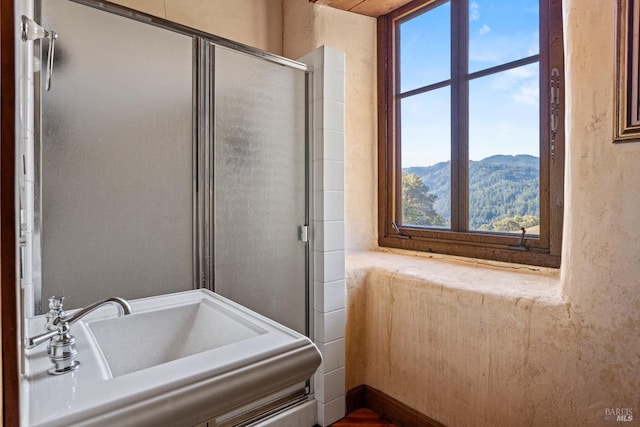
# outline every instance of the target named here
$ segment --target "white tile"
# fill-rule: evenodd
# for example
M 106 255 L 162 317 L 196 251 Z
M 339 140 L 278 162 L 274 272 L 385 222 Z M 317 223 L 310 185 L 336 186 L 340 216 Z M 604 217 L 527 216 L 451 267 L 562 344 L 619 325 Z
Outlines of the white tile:
M 335 100 L 342 102 L 345 102 L 345 75 L 343 71 L 338 71 L 328 68 L 323 70 L 323 80 L 321 89 L 322 97 Z
M 312 100 L 317 100 L 325 97 L 324 91 L 325 89 L 325 79 L 324 75 L 325 75 L 323 68 L 317 68 L 313 70 L 312 80 L 313 78 L 312 85 L 313 91 L 312 96 L 313 96 Z
M 324 122 L 324 98 L 317 98 L 313 100 L 312 106 L 313 110 L 312 112 L 313 122 L 313 129 L 325 129 Z
M 315 396 L 318 401 L 322 403 L 327 403 L 341 396 L 345 395 L 345 368 L 343 367 L 325 374 L 320 374 L 316 376 L 317 379 L 315 392 Z
M 338 161 L 328 160 L 324 160 L 323 183 L 323 190 L 344 191 L 344 162 Z
M 323 108 L 323 117 L 322 128 L 329 129 L 340 131 L 344 131 L 345 121 L 345 106 L 344 102 L 328 98 L 322 98 Z
M 314 310 L 320 313 L 324 313 L 324 283 L 314 280 L 313 284 L 314 300 Z
M 313 129 L 330 129 L 338 131 L 344 131 L 345 115 L 345 103 L 337 100 L 328 98 L 316 98 L 313 102 Z
M 333 221 L 344 221 L 344 191 L 324 191 L 322 201 L 323 204 L 322 209 L 322 217 L 320 218 L 316 217 L 316 220 Z
M 325 404 L 318 403 L 318 423 L 322 426 L 328 426 L 343 418 L 346 414 L 346 400 L 345 396 L 341 396 L 336 399 Z
M 315 282 L 324 283 L 324 252 L 314 250 L 313 253 L 313 278 Z
M 322 355 L 322 362 L 318 372 L 325 373 L 338 369 L 345 366 L 345 339 L 339 339 L 325 344 L 321 343 L 316 343 L 316 344 Z
M 337 251 L 344 250 L 345 246 L 345 232 L 344 221 L 325 221 L 323 224 L 323 241 L 322 250 L 327 251 Z
M 314 221 L 344 221 L 344 191 L 314 191 Z
M 328 313 L 322 313 L 314 310 L 315 332 L 314 340 L 322 343 L 326 343 L 344 338 L 345 334 L 346 309 L 343 309 Z
M 319 403 L 323 402 L 322 401 L 321 397 L 324 393 L 324 388 L 325 378 L 323 373 L 317 370 L 313 376 L 314 396 Z
M 325 130 L 319 127 L 317 128 L 314 127 L 313 132 L 313 139 L 312 143 L 313 149 L 313 161 L 324 159 L 324 136 Z
M 324 294 L 324 305 L 323 310 L 325 313 L 346 308 L 346 280 L 339 280 L 333 282 L 325 283 L 323 284 Z
M 344 132 L 330 129 L 316 128 L 313 132 L 313 147 L 314 161 L 321 160 L 323 159 L 344 162 Z
M 329 160 L 316 160 L 313 167 L 314 183 L 314 190 L 317 191 L 325 190 L 336 191 L 344 191 L 344 162 Z
M 323 282 L 331 282 L 345 279 L 345 255 L 344 251 L 334 251 L 332 252 L 324 252 L 324 273 Z
M 345 308 L 346 300 L 346 288 L 345 279 L 333 282 L 325 283 L 314 281 L 314 309 L 319 312 L 325 313 Z
M 323 191 L 324 189 L 323 183 L 324 173 L 324 160 L 314 160 L 312 168 L 313 182 L 313 191 Z
M 345 255 L 344 251 L 334 251 L 330 252 L 314 251 L 314 280 L 320 282 L 332 282 L 345 279 Z
M 338 71 L 345 71 L 346 58 L 344 52 L 329 46 L 324 46 L 324 67 L 332 69 Z
M 313 243 L 313 250 L 321 252 L 331 252 L 344 250 L 345 246 L 345 234 L 344 221 L 315 221 L 312 223 Z
M 324 251 L 324 227 L 325 221 L 315 221 L 312 223 L 313 243 L 313 251 L 322 252 Z
M 345 136 L 344 131 L 338 131 L 334 130 L 326 129 L 323 136 L 323 158 L 329 160 L 344 161 L 344 138 Z
M 324 192 L 320 191 L 315 191 L 314 189 L 313 194 L 313 221 L 324 221 L 324 200 L 325 196 Z

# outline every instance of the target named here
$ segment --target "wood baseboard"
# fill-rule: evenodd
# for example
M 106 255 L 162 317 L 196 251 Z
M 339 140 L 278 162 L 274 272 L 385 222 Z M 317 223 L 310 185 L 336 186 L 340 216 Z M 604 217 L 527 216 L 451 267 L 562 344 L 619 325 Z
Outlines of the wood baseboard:
M 382 417 L 390 421 L 399 427 L 447 427 L 441 423 L 419 412 L 403 403 L 376 389 L 366 385 L 360 385 L 348 391 L 346 397 L 346 406 L 347 414 L 361 408 L 366 408 L 370 409 Z

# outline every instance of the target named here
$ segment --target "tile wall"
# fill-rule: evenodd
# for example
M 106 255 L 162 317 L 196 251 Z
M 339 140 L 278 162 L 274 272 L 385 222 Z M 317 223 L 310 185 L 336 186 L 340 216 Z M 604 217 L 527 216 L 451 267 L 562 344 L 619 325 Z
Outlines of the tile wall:
M 344 187 L 344 114 L 345 106 L 344 101 L 345 53 L 327 46 L 322 46 L 300 60 L 313 67 L 313 213 L 314 311 L 314 339 L 323 356 L 323 362 L 314 377 L 314 388 L 318 411 L 318 424 L 326 426 L 342 418 L 345 413 L 345 296 L 346 292 L 345 275 Z

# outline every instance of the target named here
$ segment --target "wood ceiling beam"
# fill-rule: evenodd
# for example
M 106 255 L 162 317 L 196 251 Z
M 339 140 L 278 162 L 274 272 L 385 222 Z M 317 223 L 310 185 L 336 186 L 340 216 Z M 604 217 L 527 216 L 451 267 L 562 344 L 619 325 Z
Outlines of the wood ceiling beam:
M 372 17 L 377 17 L 388 13 L 410 2 L 412 0 L 309 0 L 310 2 L 324 5 Z

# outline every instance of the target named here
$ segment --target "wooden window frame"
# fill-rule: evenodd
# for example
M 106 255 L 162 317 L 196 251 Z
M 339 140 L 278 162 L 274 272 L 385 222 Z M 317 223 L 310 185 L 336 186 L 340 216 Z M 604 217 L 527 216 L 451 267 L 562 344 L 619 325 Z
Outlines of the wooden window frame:
M 640 142 L 640 0 L 618 0 L 617 4 L 616 37 L 616 61 L 617 67 L 615 91 L 615 110 L 614 137 L 613 142 Z
M 379 202 L 378 223 L 378 242 L 380 246 L 558 268 L 561 256 L 564 189 L 564 96 L 563 81 L 564 71 L 561 0 L 541 0 L 540 5 L 540 171 L 540 235 L 526 235 L 523 242 L 520 234 L 492 233 L 466 230 L 468 205 L 468 167 L 459 165 L 468 162 L 468 149 L 466 145 L 458 152 L 454 131 L 468 132 L 468 119 L 466 115 L 452 127 L 452 230 L 404 226 L 400 225 L 401 185 L 401 168 L 399 152 L 401 145 L 397 132 L 399 80 L 395 60 L 399 42 L 396 36 L 396 25 L 414 14 L 418 14 L 424 10 L 442 4 L 444 0 L 415 0 L 377 19 L 378 70 L 378 198 Z M 452 51 L 458 42 L 466 44 L 468 37 L 466 24 L 460 26 L 460 20 L 467 19 L 466 0 L 449 0 L 464 3 L 460 8 L 452 8 L 452 30 Z M 454 111 L 460 108 L 460 98 L 466 103 L 468 99 L 468 79 L 463 76 L 462 96 L 452 100 L 452 120 L 458 116 Z M 452 75 L 451 85 L 460 84 L 460 76 Z M 550 94 L 553 89 L 556 103 L 552 108 Z M 462 182 L 462 191 L 455 187 Z M 456 17 L 456 9 L 461 11 Z M 453 54 L 452 62 L 457 60 Z

